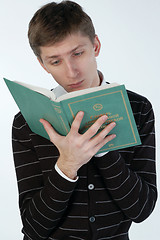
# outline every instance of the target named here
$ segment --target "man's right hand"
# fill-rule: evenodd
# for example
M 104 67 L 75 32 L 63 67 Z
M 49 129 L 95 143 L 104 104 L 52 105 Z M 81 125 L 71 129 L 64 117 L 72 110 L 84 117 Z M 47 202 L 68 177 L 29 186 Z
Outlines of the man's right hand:
M 79 131 L 80 125 L 84 115 L 84 114 L 81 110 L 76 116 L 72 124 L 70 131 L 66 136 L 62 136 L 57 133 L 53 128 L 50 123 L 43 119 L 40 119 L 40 121 L 43 125 L 50 138 L 50 141 L 58 148 L 60 155 L 59 159 L 57 161 L 57 165 L 60 170 L 68 177 L 72 179 L 76 179 L 78 169 L 89 161 L 105 144 L 115 138 L 117 136 L 114 134 L 108 135 L 111 130 L 116 126 L 115 122 L 108 124 L 102 131 L 95 135 L 103 124 L 108 120 L 106 115 L 101 116 L 84 134 L 80 134 Z

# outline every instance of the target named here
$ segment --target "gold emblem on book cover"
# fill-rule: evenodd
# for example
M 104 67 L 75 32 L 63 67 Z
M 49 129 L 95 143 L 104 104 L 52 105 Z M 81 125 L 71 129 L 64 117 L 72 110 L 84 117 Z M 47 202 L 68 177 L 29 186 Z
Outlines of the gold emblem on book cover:
M 103 105 L 101 104 L 95 104 L 93 107 L 93 108 L 95 111 L 99 111 L 103 109 Z

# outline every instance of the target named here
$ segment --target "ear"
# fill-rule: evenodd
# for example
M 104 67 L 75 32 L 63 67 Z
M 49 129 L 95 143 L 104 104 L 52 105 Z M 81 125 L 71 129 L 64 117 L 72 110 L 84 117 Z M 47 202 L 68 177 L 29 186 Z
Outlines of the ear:
M 99 55 L 101 47 L 101 44 L 99 39 L 97 35 L 95 35 L 94 45 L 95 57 L 97 57 Z
M 40 58 L 37 57 L 38 60 L 40 64 L 45 70 L 46 71 L 49 73 L 50 73 L 45 66 Z

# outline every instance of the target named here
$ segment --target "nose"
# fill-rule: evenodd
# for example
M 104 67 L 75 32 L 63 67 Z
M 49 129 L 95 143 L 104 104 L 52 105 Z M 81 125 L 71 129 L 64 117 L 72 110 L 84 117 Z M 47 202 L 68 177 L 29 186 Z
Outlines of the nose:
M 78 76 L 79 72 L 75 62 L 72 60 L 73 61 L 69 60 L 68 61 L 67 60 L 65 64 L 66 70 L 66 76 L 70 78 L 76 78 Z

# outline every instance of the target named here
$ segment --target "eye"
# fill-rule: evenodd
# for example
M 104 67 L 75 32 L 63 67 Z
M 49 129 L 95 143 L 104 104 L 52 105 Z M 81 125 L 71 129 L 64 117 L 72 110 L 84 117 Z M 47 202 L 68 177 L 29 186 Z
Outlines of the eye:
M 60 62 L 60 60 L 55 60 L 57 61 L 51 62 L 51 65 L 57 66 Z
M 79 52 L 74 53 L 74 56 L 81 56 L 83 53 L 83 51 Z

